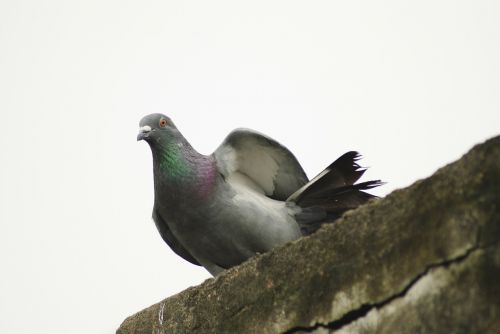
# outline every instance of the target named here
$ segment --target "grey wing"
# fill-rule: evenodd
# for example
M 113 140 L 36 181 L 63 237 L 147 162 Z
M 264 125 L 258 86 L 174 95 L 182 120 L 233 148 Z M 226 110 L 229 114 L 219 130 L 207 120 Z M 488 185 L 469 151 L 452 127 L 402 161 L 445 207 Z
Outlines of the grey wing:
M 191 263 L 197 265 L 201 265 L 184 247 L 175 237 L 172 233 L 164 219 L 161 216 L 156 207 L 154 207 L 152 217 L 159 232 L 162 238 L 175 253 Z
M 249 178 L 252 182 L 254 187 L 269 197 L 278 200 L 285 200 L 292 194 L 308 182 L 307 176 L 294 155 L 285 147 L 273 139 L 250 129 L 236 129 L 229 134 L 224 141 L 214 153 L 215 158 L 217 162 L 219 170 L 224 177 L 231 177 L 238 174 L 243 175 L 245 179 Z

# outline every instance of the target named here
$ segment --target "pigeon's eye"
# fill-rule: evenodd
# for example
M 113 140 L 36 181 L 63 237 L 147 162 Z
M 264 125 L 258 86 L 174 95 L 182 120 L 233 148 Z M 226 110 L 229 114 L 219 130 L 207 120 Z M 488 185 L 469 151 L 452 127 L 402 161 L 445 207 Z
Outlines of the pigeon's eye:
M 159 122 L 159 126 L 163 128 L 167 126 L 167 120 L 165 118 L 161 118 Z

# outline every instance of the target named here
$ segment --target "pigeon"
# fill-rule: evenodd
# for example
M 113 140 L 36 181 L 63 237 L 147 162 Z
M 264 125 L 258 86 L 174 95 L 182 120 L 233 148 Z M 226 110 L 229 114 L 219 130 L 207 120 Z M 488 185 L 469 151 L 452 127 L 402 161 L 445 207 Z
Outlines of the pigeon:
M 203 266 L 213 277 L 227 269 L 238 265 L 257 254 L 266 252 L 277 246 L 313 233 L 323 224 L 334 222 L 346 211 L 357 207 L 375 196 L 363 191 L 383 184 L 380 180 L 356 183 L 366 170 L 355 163 L 361 156 L 355 151 L 345 153 L 310 181 L 296 158 L 287 148 L 268 136 L 249 129 L 240 128 L 231 132 L 212 155 L 199 154 L 183 136 L 169 117 L 156 113 L 142 118 L 137 139 L 148 142 L 152 152 L 154 184 L 154 203 L 152 217 L 162 238 L 175 253 L 193 264 Z

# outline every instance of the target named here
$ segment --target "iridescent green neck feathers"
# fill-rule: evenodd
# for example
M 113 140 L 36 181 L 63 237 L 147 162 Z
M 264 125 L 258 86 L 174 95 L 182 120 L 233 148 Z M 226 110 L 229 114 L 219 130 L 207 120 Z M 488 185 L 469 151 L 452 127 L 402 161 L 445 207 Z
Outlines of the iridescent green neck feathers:
M 187 152 L 183 152 L 183 145 L 179 143 L 169 143 L 163 147 L 159 148 L 158 156 L 158 160 L 159 168 L 161 173 L 165 173 L 174 178 L 186 178 L 192 175 L 194 171 L 194 167 L 186 157 Z

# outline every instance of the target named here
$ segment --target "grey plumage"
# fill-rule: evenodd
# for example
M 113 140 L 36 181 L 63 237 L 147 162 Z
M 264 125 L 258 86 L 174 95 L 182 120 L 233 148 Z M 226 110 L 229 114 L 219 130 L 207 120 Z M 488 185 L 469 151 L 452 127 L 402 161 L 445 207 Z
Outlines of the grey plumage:
M 140 123 L 141 129 L 137 139 L 147 141 L 151 148 L 153 156 L 155 202 L 153 212 L 153 218 L 162 237 L 175 253 L 192 263 L 204 266 L 211 274 L 215 275 L 228 268 L 239 264 L 257 253 L 263 253 L 274 247 L 313 232 L 323 223 L 333 221 L 345 211 L 356 207 L 374 196 L 362 191 L 380 185 L 380 181 L 371 181 L 355 184 L 365 171 L 355 162 L 360 156 L 355 152 L 348 152 L 334 162 L 310 182 L 296 158 L 288 149 L 269 137 L 248 129 L 238 129 L 232 132 L 212 155 L 206 156 L 195 151 L 166 115 L 152 114 L 143 118 Z

